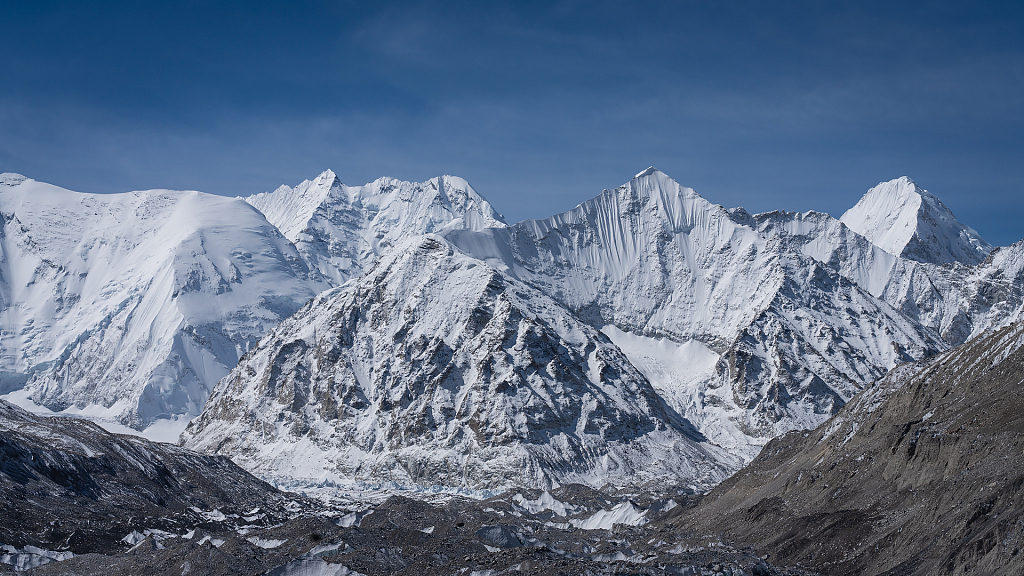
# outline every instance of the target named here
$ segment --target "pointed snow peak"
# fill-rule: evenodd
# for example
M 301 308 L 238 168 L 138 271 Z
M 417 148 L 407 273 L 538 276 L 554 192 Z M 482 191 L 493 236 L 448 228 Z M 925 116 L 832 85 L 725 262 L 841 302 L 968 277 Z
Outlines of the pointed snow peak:
M 332 170 L 327 169 L 318 176 L 314 181 L 315 184 L 322 185 L 326 185 L 329 187 L 342 184 L 340 180 Z
M 692 189 L 682 186 L 675 180 L 665 173 L 653 167 L 650 167 L 639 173 L 628 183 L 623 186 L 627 186 L 654 189 L 660 189 L 668 191 L 677 191 L 682 193 L 687 196 L 696 194 Z
M 298 234 L 308 226 L 309 220 L 320 206 L 327 202 L 334 191 L 342 190 L 343 186 L 332 170 L 327 170 L 312 180 L 305 180 L 294 187 L 283 185 L 272 192 L 264 192 L 243 199 L 256 208 L 291 241 L 295 241 Z
M 651 166 L 646 169 L 636 174 L 633 179 L 637 179 L 657 174 L 664 175 L 664 173 L 652 166 Z
M 851 229 L 891 254 L 922 262 L 938 264 L 957 262 L 973 265 L 981 262 L 993 248 L 974 230 L 958 222 L 950 209 L 938 198 L 920 187 L 909 177 L 904 176 L 887 182 L 883 182 L 868 191 L 853 208 L 844 213 L 840 220 Z
M 623 192 L 644 199 L 660 197 L 702 198 L 691 188 L 683 186 L 665 173 L 652 166 L 640 172 L 628 182 L 614 190 L 604 191 L 619 196 Z

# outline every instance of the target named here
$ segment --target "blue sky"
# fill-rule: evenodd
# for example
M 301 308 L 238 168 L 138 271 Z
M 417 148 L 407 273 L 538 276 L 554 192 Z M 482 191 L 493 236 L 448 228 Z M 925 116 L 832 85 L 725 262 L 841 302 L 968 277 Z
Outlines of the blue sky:
M 352 185 L 387 175 L 417 182 L 442 173 L 463 176 L 512 221 L 564 211 L 653 164 L 714 202 L 756 211 L 817 209 L 838 216 L 878 181 L 908 175 L 944 200 L 960 218 L 996 245 L 1024 239 L 1024 4 L 1017 2 L 840 2 L 328 2 L 7 2 L 0 3 L 0 168 L 80 191 L 107 192 L 166 187 L 241 196 L 295 183 L 331 168 Z

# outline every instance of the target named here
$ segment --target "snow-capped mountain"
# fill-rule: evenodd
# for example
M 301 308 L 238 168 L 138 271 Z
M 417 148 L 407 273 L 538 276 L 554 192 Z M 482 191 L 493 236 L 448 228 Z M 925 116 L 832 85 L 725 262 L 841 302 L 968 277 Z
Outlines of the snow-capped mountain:
M 749 225 L 756 228 L 765 238 L 777 238 L 783 252 L 803 254 L 825 265 L 877 297 L 883 293 L 899 257 L 892 255 L 849 228 L 839 220 L 825 213 L 812 211 L 804 213 L 780 211 L 774 211 L 749 217 Z M 734 216 L 741 209 L 733 209 Z
M 443 234 L 451 243 L 549 294 L 589 323 L 605 330 L 672 405 L 713 441 L 752 458 L 763 442 L 792 428 L 814 427 L 835 412 L 862 387 L 898 363 L 931 355 L 948 347 L 933 330 L 916 325 L 868 290 L 882 291 L 896 259 L 828 215 L 773 213 L 755 216 L 714 205 L 652 167 L 626 184 L 549 219 L 523 222 L 510 227 L 480 231 L 452 230 Z M 668 346 L 678 348 L 668 359 L 661 350 Z M 701 361 L 679 360 L 695 353 Z
M 384 178 L 361 187 L 344 186 L 330 170 L 295 187 L 235 200 L 194 192 L 150 191 L 116 195 L 79 194 L 9 174 L 0 176 L 0 394 L 14 392 L 53 409 L 111 416 L 140 429 L 155 419 L 196 415 L 216 381 L 227 375 L 185 437 L 190 445 L 231 455 L 255 471 L 272 475 L 493 487 L 520 483 L 538 487 L 571 481 L 636 483 L 663 476 L 709 487 L 779 433 L 819 425 L 858 391 L 899 363 L 928 357 L 983 331 L 1019 319 L 1024 308 L 1024 242 L 994 250 L 908 178 L 874 187 L 842 220 L 818 212 L 749 214 L 741 208 L 726 210 L 652 168 L 565 213 L 509 226 L 465 181 L 450 175 L 415 184 Z M 332 287 L 268 335 L 236 368 L 241 355 L 315 294 Z
M 935 196 L 920 187 L 910 178 L 902 177 L 891 181 L 881 183 L 867 192 L 855 206 L 842 215 L 840 220 L 850 228 L 889 253 L 920 262 L 939 264 L 958 262 L 971 265 L 981 263 L 993 247 L 982 239 L 974 230 L 958 222 L 952 212 Z
M 1001 327 L 1021 317 L 1024 306 L 1024 241 L 1008 247 L 992 248 L 981 239 L 976 244 L 988 246 L 988 257 L 974 265 L 963 262 L 929 263 L 891 255 L 827 214 L 811 212 L 801 214 L 776 211 L 749 217 L 763 235 L 777 236 L 793 250 L 799 251 L 826 265 L 886 302 L 916 323 L 936 331 L 949 346 L 959 345 L 990 328 Z M 892 188 L 906 178 L 884 183 Z M 957 223 L 949 229 L 971 230 Z M 877 193 L 872 189 L 865 198 Z
M 435 232 L 447 229 L 479 229 L 505 226 L 504 220 L 464 179 L 451 176 L 437 177 L 422 183 L 412 183 L 384 177 L 366 185 L 353 187 L 342 184 L 333 171 L 327 170 L 312 181 L 306 180 L 293 188 L 282 186 L 273 192 L 257 194 L 244 199 L 264 214 L 297 248 L 309 265 L 335 286 L 364 273 L 379 255 L 408 236 Z
M 455 249 L 437 235 L 424 235 L 398 245 L 359 280 L 320 295 L 264 338 L 217 387 L 202 415 L 189 425 L 182 437 L 184 445 L 204 452 L 225 454 L 262 475 L 450 485 L 476 489 L 515 486 L 548 488 L 570 482 L 600 485 L 672 481 L 703 488 L 717 483 L 738 465 L 738 459 L 710 443 L 662 400 L 647 380 L 603 334 L 579 320 L 541 292 Z
M 53 410 L 78 409 L 141 429 L 158 418 L 192 417 L 200 411 L 211 389 L 235 364 L 248 347 L 327 285 L 314 277 L 294 247 L 260 213 L 241 200 L 201 193 L 157 190 L 119 194 L 82 194 L 6 173 L 0 177 L 0 368 L 6 375 L 3 393 L 22 387 L 32 400 Z

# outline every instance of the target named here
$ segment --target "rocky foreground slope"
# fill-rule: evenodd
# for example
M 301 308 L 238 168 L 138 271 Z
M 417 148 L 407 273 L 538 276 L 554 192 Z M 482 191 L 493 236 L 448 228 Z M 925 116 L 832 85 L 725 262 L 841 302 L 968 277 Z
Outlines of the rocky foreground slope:
M 326 576 L 495 573 L 552 575 L 615 574 L 698 574 L 704 568 L 718 567 L 727 575 L 805 574 L 803 570 L 772 567 L 751 553 L 724 547 L 683 547 L 669 534 L 648 529 L 652 521 L 694 501 L 694 495 L 670 490 L 657 498 L 645 493 L 600 492 L 575 484 L 552 491 L 516 490 L 482 501 L 455 498 L 435 505 L 398 496 L 354 507 L 344 501 L 316 502 L 295 494 L 283 493 L 249 475 L 226 458 L 203 456 L 178 447 L 108 433 L 84 419 L 35 416 L 0 400 L 0 572 L 92 576 L 151 575 L 294 574 Z
M 753 546 L 782 563 L 799 563 L 830 574 L 1024 574 L 1024 410 L 1024 322 L 987 333 L 931 360 L 901 366 L 860 394 L 829 421 L 812 431 L 795 431 L 771 441 L 751 464 L 717 487 L 693 510 L 676 520 L 695 533 L 713 534 L 736 546 Z
M 111 434 L 87 420 L 65 417 L 38 417 L 0 399 L 0 519 L 0 566 L 32 567 L 56 560 L 63 561 L 82 554 L 106 555 L 120 553 L 148 538 L 151 549 L 157 541 L 216 530 L 222 524 L 269 526 L 310 514 L 311 503 L 295 495 L 285 494 L 245 472 L 225 457 L 200 455 L 170 444 L 154 443 L 136 437 Z
M 772 441 L 750 465 L 702 498 L 667 485 L 657 491 L 599 491 L 572 484 L 551 491 L 516 490 L 478 502 L 455 498 L 439 506 L 395 496 L 358 512 L 321 506 L 321 516 L 302 516 L 302 498 L 272 492 L 228 465 L 224 492 L 187 511 L 187 519 L 170 515 L 169 530 L 142 529 L 160 518 L 130 515 L 152 490 L 152 479 L 128 478 L 143 489 L 123 502 L 124 510 L 112 508 L 82 524 L 94 530 L 116 518 L 120 529 L 132 528 L 120 543 L 84 538 L 75 541 L 82 553 L 72 556 L 51 534 L 65 527 L 68 495 L 53 487 L 49 501 L 66 507 L 37 506 L 32 521 L 43 528 L 34 542 L 51 546 L 45 550 L 4 544 L 0 562 L 50 560 L 35 570 L 40 574 L 220 574 L 520 574 L 778 575 L 783 574 L 1020 574 L 1024 475 L 1020 472 L 1024 418 L 1019 410 L 1024 372 L 1024 325 L 1014 323 L 927 361 L 903 365 L 872 385 L 816 430 L 793 432 Z M 37 448 L 34 458 L 12 458 L 0 475 L 8 485 L 24 477 L 21 466 L 62 486 L 85 484 L 66 481 L 74 467 L 52 465 L 78 450 L 70 419 L 44 420 L 5 406 L 4 419 L 26 430 L 19 442 L 27 446 L 41 436 L 61 448 Z M 270 500 L 266 510 L 232 513 L 228 499 L 238 497 L 245 506 Z M 142 440 L 119 438 L 147 452 L 120 448 L 142 462 L 155 448 Z M 171 465 L 162 482 L 170 487 L 181 472 Z M 191 490 L 207 495 L 208 484 L 200 474 Z M 101 489 L 111 492 L 111 479 L 92 473 Z M 297 518 L 280 522 L 281 506 Z M 90 450 L 111 449 L 104 443 L 88 445 Z M 103 461 L 101 454 L 77 458 Z M 182 507 L 168 498 L 168 510 Z M 107 546 L 101 554 L 88 546 Z M 136 462 L 125 468 L 146 470 Z

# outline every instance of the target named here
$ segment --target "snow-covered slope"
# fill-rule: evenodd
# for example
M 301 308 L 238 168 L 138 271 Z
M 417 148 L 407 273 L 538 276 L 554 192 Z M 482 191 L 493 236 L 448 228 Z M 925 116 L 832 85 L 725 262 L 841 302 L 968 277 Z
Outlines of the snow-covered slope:
M 842 215 L 840 220 L 850 228 L 889 253 L 920 262 L 939 264 L 958 262 L 971 265 L 981 263 L 992 249 L 974 230 L 958 222 L 952 212 L 935 196 L 920 187 L 910 178 L 902 177 L 878 185 L 867 192 L 855 206 Z
M 765 238 L 778 238 L 784 252 L 804 254 L 827 266 L 845 278 L 853 281 L 876 297 L 881 295 L 899 258 L 885 251 L 828 214 L 811 211 L 805 213 L 778 211 L 750 216 L 751 227 L 756 227 Z
M 988 256 L 974 265 L 935 258 L 939 263 L 918 261 L 912 255 L 894 256 L 827 214 L 811 212 L 802 214 L 777 211 L 748 217 L 763 235 L 779 237 L 789 248 L 812 257 L 891 305 L 923 328 L 936 330 L 947 345 L 956 346 L 988 329 L 1004 326 L 1020 317 L 1024 299 L 1024 242 L 1001 248 L 992 248 L 968 228 L 956 224 L 968 240 L 963 246 L 984 246 Z M 919 189 L 920 197 L 934 205 L 926 211 L 934 213 L 945 209 L 937 198 Z M 934 252 L 944 245 L 932 236 L 931 246 L 917 251 Z M 878 191 L 873 189 L 864 199 L 871 199 Z M 895 207 L 881 204 L 876 207 L 881 210 Z M 964 261 L 976 260 L 969 252 Z M 883 215 L 875 214 L 874 220 L 884 220 Z M 893 185 L 909 178 L 887 183 Z
M 504 229 L 489 229 L 481 232 L 454 230 L 443 235 L 464 252 L 485 260 L 542 289 L 595 326 L 613 324 L 623 331 L 657 337 L 666 336 L 678 342 L 694 339 L 719 352 L 735 337 L 736 327 L 747 324 L 769 303 L 780 280 L 772 274 L 771 256 L 762 250 L 764 242 L 756 230 L 735 222 L 724 208 L 714 205 L 657 170 L 649 169 L 617 189 L 608 190 L 568 212 L 542 220 L 529 220 Z
M 57 411 L 75 407 L 141 429 L 155 419 L 193 416 L 200 411 L 212 386 L 236 364 L 239 356 L 279 321 L 293 313 L 327 284 L 314 279 L 293 246 L 261 214 L 243 201 L 196 192 L 148 191 L 106 195 L 80 194 L 9 173 L 0 176 L 0 366 L 5 375 L 2 393 L 23 387 L 34 402 Z
M 505 226 L 504 220 L 464 179 L 451 176 L 437 177 L 422 183 L 411 183 L 384 177 L 363 186 L 350 187 L 341 183 L 333 171 L 328 170 L 312 181 L 306 180 L 293 188 L 282 186 L 273 192 L 256 194 L 245 199 L 264 214 L 297 248 L 307 262 L 333 285 L 337 286 L 364 273 L 379 255 L 409 236 L 451 229 L 479 229 Z
M 961 344 L 988 329 L 1002 327 L 1024 316 L 1024 240 L 1011 246 L 994 249 L 985 261 L 975 267 L 958 264 L 939 266 L 904 260 L 898 262 L 881 296 L 915 322 L 938 331 L 946 342 L 952 345 Z
M 439 236 L 429 235 L 409 240 L 383 257 L 365 277 L 319 296 L 262 340 L 218 386 L 202 415 L 182 434 L 184 445 L 204 452 L 226 454 L 249 469 L 268 476 L 349 479 L 475 488 L 548 487 L 566 482 L 629 484 L 670 480 L 702 488 L 715 484 L 737 466 L 740 461 L 707 441 L 657 395 L 647 380 L 602 333 L 581 322 L 541 292 L 455 250 Z
M 451 230 L 443 234 L 453 244 L 553 296 L 585 321 L 606 329 L 670 402 L 712 440 L 751 457 L 765 440 L 792 428 L 813 427 L 829 417 L 860 388 L 900 362 L 929 355 L 949 347 L 932 330 L 916 325 L 870 292 L 882 292 L 896 259 L 828 215 L 775 213 L 754 216 L 712 204 L 655 169 L 648 169 L 626 184 L 549 219 L 523 222 L 511 227 L 481 231 Z M 719 357 L 713 368 L 679 370 L 677 362 L 660 363 L 658 349 L 667 340 L 678 346 L 700 347 Z

